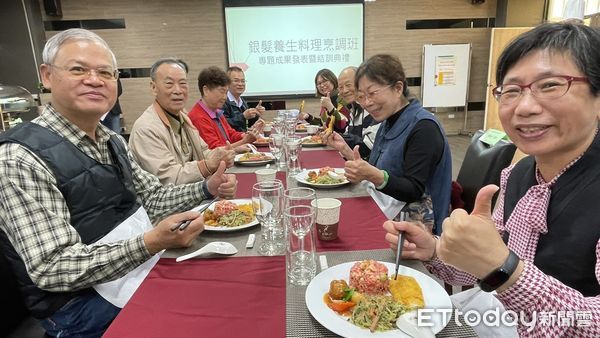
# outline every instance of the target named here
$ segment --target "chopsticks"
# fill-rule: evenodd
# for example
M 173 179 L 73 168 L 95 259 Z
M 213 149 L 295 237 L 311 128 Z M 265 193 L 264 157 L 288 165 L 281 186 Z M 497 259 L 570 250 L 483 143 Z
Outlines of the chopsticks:
M 404 232 L 400 232 L 397 247 L 395 265 L 395 271 L 394 280 L 398 279 L 397 278 L 399 267 L 401 255 L 403 247 L 404 239 Z M 405 221 L 406 219 L 406 212 L 400 212 L 400 220 L 398 221 Z
M 193 220 L 194 219 L 187 219 L 189 220 L 182 221 L 178 223 L 171 227 L 170 231 L 175 231 L 177 230 L 182 231 L 186 229 Z M 198 210 L 197 211 L 201 213 L 204 211 L 211 205 L 215 202 L 216 198 L 214 198 L 210 200 L 203 206 Z

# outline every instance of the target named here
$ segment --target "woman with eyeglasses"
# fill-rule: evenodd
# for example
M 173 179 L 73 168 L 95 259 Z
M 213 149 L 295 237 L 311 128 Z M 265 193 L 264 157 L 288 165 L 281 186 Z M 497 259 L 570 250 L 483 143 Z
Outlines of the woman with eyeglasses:
M 343 133 L 346 127 L 347 121 L 347 116 L 341 115 L 340 111 L 344 105 L 338 102 L 338 81 L 336 75 L 329 69 L 324 68 L 318 71 L 315 77 L 315 84 L 316 96 L 320 98 L 320 104 L 321 106 L 319 115 L 320 119 L 308 113 L 304 112 L 300 115 L 300 119 L 315 125 L 325 125 L 327 128 L 332 115 L 334 119 L 334 126 L 335 130 Z
M 499 187 L 492 185 L 480 189 L 473 212 L 469 215 L 463 209 L 455 210 L 445 222 L 443 235 L 438 239 L 405 222 L 385 222 L 384 227 L 388 232 L 386 238 L 395 248 L 399 231 L 405 232 L 404 257 L 426 261 L 428 269 L 449 283 L 459 285 L 478 283 L 484 292 L 497 291 L 496 297 L 507 310 L 524 313 L 528 322 L 537 319 L 537 326 L 528 326 L 519 320 L 518 335 L 529 337 L 600 337 L 600 229 L 597 210 L 600 197 L 600 136 L 598 132 L 600 109 L 600 34 L 599 28 L 570 23 L 543 24 L 521 35 L 504 50 L 498 61 L 496 76 L 498 86 L 492 90 L 499 104 L 499 118 L 506 132 L 519 149 L 530 155 L 502 172 L 500 194 L 496 210 L 492 213 L 491 199 Z
M 433 115 L 422 107 L 419 101 L 409 95 L 404 70 L 400 61 L 394 56 L 382 54 L 372 57 L 360 65 L 356 73 L 355 82 L 358 89 L 357 101 L 377 122 L 381 122 L 368 161 L 361 160 L 358 148 L 351 149 L 338 133 L 326 134 L 325 139 L 327 144 L 337 149 L 347 160 L 345 167 L 346 177 L 352 182 L 369 181 L 372 185 L 374 198 L 383 193 L 382 202 L 396 205 L 395 209 L 390 207 L 383 211 L 392 219 L 402 208 L 409 213 L 410 219 L 421 222 L 432 232 L 437 234 L 441 233 L 441 223 L 447 215 L 450 201 L 451 177 L 452 164 L 450 150 L 442 127 Z

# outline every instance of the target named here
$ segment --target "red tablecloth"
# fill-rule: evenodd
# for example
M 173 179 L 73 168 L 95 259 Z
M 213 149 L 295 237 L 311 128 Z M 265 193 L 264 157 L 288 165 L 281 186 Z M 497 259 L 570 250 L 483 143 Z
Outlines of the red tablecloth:
M 369 195 L 364 197 L 360 197 L 340 199 L 342 204 L 338 229 L 338 239 L 331 241 L 321 241 L 317 239 L 317 251 L 337 251 L 360 250 L 381 249 L 389 247 L 384 238 L 385 232 L 382 226 L 387 219 L 380 209 Z
M 190 260 L 183 263 L 176 263 L 174 259 L 161 259 L 107 331 L 103 337 L 263 337 L 285 337 L 285 258 L 281 257 L 240 257 L 220 259 L 208 259 Z
M 235 173 L 238 182 L 236 198 L 252 198 L 252 191 L 253 185 L 257 182 L 255 173 Z M 282 181 L 285 189 L 286 185 L 286 173 L 282 171 L 276 172 L 276 178 Z
M 319 168 L 327 166 L 338 168 L 344 168 L 345 163 L 344 159 L 340 156 L 338 151 L 334 150 L 315 150 L 313 151 L 302 151 L 300 154 L 300 163 L 302 168 L 309 169 Z

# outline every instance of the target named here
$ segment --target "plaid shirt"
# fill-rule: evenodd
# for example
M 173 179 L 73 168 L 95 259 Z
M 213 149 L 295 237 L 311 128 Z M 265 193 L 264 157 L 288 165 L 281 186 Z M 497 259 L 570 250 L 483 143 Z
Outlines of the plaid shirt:
M 508 227 L 510 234 L 508 247 L 516 253 L 524 263 L 524 270 L 515 283 L 497 296 L 507 309 L 518 313 L 522 311 L 527 314 L 526 321 L 532 321 L 532 313 L 536 314 L 536 326 L 529 332 L 527 326 L 518 325 L 519 337 L 600 337 L 600 295 L 595 297 L 585 297 L 578 291 L 569 287 L 538 269 L 533 263 L 540 234 L 547 232 L 546 214 L 550 200 L 551 188 L 561 175 L 582 156 L 569 163 L 551 182 L 545 182 L 538 169 L 536 173 L 537 185 L 531 187 L 512 212 L 509 225 L 504 223 L 504 193 L 509 175 L 514 165 L 503 170 L 501 177 L 501 197 L 492 217 L 501 236 Z M 446 265 L 437 258 L 424 265 L 432 272 L 448 283 L 458 285 L 468 285 L 476 283 L 476 277 Z M 600 240 L 596 246 L 596 260 L 595 273 L 596 277 L 600 282 Z
M 108 244 L 83 244 L 78 233 L 70 224 L 70 216 L 67 204 L 58 188 L 55 177 L 46 164 L 26 148 L 15 143 L 0 144 L 0 229 L 6 233 L 13 246 L 25 263 L 29 276 L 36 285 L 42 289 L 53 292 L 78 290 L 121 277 L 151 257 L 144 244 L 142 234 L 130 239 Z M 129 152 L 129 158 L 132 166 L 134 186 L 140 201 L 153 221 L 164 215 L 193 208 L 204 198 L 201 186 L 202 182 L 177 186 L 169 185 L 163 186 L 156 177 L 141 169 Z M 113 132 L 99 124 L 96 130 L 96 142 L 87 136 L 82 130 L 55 111 L 49 104 L 34 122 L 66 138 L 88 156 L 104 164 L 113 164 L 107 144 Z

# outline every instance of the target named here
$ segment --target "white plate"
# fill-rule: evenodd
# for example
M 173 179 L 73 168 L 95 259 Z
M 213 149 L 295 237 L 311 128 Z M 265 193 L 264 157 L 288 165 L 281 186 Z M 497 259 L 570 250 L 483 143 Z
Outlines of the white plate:
M 318 172 L 319 168 L 315 169 L 305 169 L 301 172 L 296 175 L 295 178 L 299 183 L 305 184 L 313 187 L 320 188 L 333 188 L 341 186 L 350 183 L 347 179 L 339 183 L 331 184 L 323 184 L 313 183 L 308 181 L 308 171 L 314 171 Z M 343 176 L 344 172 L 344 168 L 333 168 L 336 173 Z
M 349 277 L 350 269 L 357 262 L 348 262 L 328 268 L 317 275 L 309 284 L 306 290 L 305 297 L 306 304 L 312 316 L 323 326 L 333 332 L 344 337 L 360 338 L 362 337 L 371 338 L 375 337 L 379 338 L 388 337 L 409 337 L 398 329 L 382 332 L 371 333 L 368 329 L 361 328 L 351 323 L 329 308 L 323 301 L 323 296 L 328 292 L 331 280 L 338 279 L 343 279 L 349 282 Z M 416 270 L 401 265 L 399 268 L 399 274 L 406 275 L 414 277 L 421 287 L 424 295 L 425 308 L 432 309 L 452 309 L 452 304 L 448 295 L 442 286 L 430 277 Z M 434 333 L 437 333 L 445 327 L 450 319 L 450 315 L 446 315 L 445 323 L 441 312 L 432 312 L 426 314 L 431 317 L 434 324 L 432 328 Z M 381 262 L 387 266 L 389 275 L 393 274 L 395 267 L 393 263 Z
M 204 229 L 207 231 L 223 232 L 227 232 L 236 231 L 248 228 L 258 224 L 258 221 L 255 216 L 251 222 L 241 225 L 237 227 L 212 226 L 205 225 Z M 238 205 L 247 204 L 251 204 L 253 200 L 249 199 L 235 199 L 230 201 Z M 206 209 L 214 212 L 215 202 Z
M 240 158 L 245 154 L 237 154 L 234 158 L 234 162 L 239 165 L 248 166 L 260 166 L 265 164 L 274 162 L 275 158 L 272 154 L 268 152 L 264 152 L 264 154 L 270 158 L 269 160 L 251 161 L 240 161 Z

